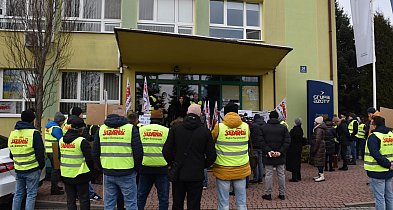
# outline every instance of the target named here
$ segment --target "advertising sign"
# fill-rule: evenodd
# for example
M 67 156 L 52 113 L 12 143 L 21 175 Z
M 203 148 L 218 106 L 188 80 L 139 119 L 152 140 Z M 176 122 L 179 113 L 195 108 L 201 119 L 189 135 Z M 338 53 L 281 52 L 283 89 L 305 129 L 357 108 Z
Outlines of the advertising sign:
M 325 115 L 331 118 L 333 117 L 334 108 L 333 97 L 333 81 L 309 80 L 307 82 L 307 117 L 308 121 L 307 122 L 308 134 L 307 136 L 310 141 L 314 125 L 314 121 L 316 117 Z
M 16 103 L 18 102 L 0 102 L 0 113 L 15 114 L 16 114 Z

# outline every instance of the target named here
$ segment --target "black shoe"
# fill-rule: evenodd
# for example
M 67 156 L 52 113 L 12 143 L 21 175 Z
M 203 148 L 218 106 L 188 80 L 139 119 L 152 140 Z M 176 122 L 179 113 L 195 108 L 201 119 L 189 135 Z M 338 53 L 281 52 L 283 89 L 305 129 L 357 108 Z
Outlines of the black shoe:
M 233 191 L 232 191 L 228 193 L 230 194 L 228 195 L 235 196 L 235 192 Z
M 325 167 L 324 171 L 328 171 L 327 167 Z
M 250 180 L 250 183 L 253 184 L 258 183 L 258 181 L 256 180 Z
M 348 169 L 348 167 L 347 166 L 343 167 L 345 166 L 342 167 L 337 170 L 347 171 Z
M 285 195 L 279 195 L 278 198 L 282 200 L 285 200 Z
M 63 190 L 63 187 L 57 186 L 57 189 L 61 191 Z
M 51 190 L 51 195 L 63 195 L 64 193 L 64 191 L 58 190 Z
M 263 199 L 268 200 L 272 200 L 272 199 L 271 195 L 266 195 L 266 194 L 262 196 Z
M 353 162 L 349 162 L 348 165 L 356 165 L 356 161 L 351 161 Z
M 289 182 L 298 182 L 298 180 L 296 179 L 289 179 Z
M 332 168 L 328 170 L 330 171 L 328 172 L 332 172 L 336 170 Z
M 264 181 L 262 179 L 257 179 L 259 180 L 256 182 L 261 183 Z

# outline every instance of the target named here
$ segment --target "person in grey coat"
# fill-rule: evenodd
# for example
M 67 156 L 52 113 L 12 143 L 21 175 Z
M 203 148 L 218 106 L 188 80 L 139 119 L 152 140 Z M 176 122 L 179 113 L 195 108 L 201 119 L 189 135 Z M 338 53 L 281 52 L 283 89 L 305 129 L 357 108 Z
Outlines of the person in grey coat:
M 314 158 L 314 164 L 318 169 L 318 176 L 314 177 L 315 182 L 320 182 L 325 180 L 324 175 L 324 168 L 326 157 L 325 139 L 326 129 L 327 129 L 326 125 L 323 121 L 323 117 L 321 116 L 316 118 L 314 122 L 315 126 L 313 130 L 312 141 L 311 154 Z

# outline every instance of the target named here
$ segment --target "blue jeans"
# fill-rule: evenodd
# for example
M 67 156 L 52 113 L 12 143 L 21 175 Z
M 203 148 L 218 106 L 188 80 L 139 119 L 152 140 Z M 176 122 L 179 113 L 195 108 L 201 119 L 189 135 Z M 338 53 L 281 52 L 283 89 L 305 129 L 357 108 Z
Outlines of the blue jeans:
M 89 194 L 89 198 L 94 198 L 92 197 L 96 194 L 92 186 L 91 180 L 89 183 L 89 188 L 88 192 Z
M 169 206 L 169 186 L 168 175 L 166 174 L 140 174 L 139 178 L 138 191 L 138 209 L 141 210 L 145 209 L 146 201 L 153 185 L 154 184 L 157 190 L 157 192 L 159 203 L 159 210 L 167 210 Z
M 375 204 L 376 210 L 388 210 L 393 209 L 393 199 L 392 182 L 392 178 L 388 179 L 381 179 L 369 178 L 370 185 L 375 199 Z
M 355 162 L 356 162 L 357 157 L 356 154 L 356 141 L 352 141 L 351 144 L 351 151 L 352 161 Z
M 203 187 L 207 187 L 208 185 L 208 172 L 206 167 L 204 170 L 204 174 Z
M 25 210 L 34 210 L 35 206 L 35 202 L 37 194 L 40 178 L 41 170 L 38 170 L 33 172 L 25 174 L 16 174 L 16 191 L 13 199 L 12 210 L 19 210 L 21 209 L 22 201 L 26 193 L 27 193 L 26 203 L 25 208 Z
M 124 200 L 124 204 L 127 210 L 137 210 L 137 195 L 136 174 L 135 170 L 132 174 L 124 176 L 112 176 L 104 175 L 104 209 L 114 210 L 117 202 L 118 193 L 122 193 Z
M 247 209 L 246 200 L 246 179 L 236 180 L 227 181 L 216 178 L 216 182 L 218 195 L 218 210 L 229 210 L 229 194 L 231 181 L 233 183 L 234 191 L 235 191 L 237 210 L 245 210 Z
M 258 159 L 258 162 L 257 167 L 253 168 L 253 176 L 254 174 L 253 179 L 255 181 L 262 180 L 264 172 L 263 164 L 262 159 L 262 150 L 258 150 L 254 149 L 254 155 L 256 155 Z

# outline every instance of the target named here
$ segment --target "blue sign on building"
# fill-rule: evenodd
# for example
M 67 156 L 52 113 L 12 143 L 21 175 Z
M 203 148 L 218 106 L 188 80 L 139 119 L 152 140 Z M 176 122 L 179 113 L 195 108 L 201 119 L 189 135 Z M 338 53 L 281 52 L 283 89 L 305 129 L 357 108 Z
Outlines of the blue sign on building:
M 307 103 L 308 133 L 307 137 L 310 142 L 311 140 L 312 134 L 314 126 L 314 121 L 316 117 L 324 115 L 328 116 L 332 119 L 334 110 L 333 95 L 333 81 L 309 80 L 307 80 Z

